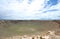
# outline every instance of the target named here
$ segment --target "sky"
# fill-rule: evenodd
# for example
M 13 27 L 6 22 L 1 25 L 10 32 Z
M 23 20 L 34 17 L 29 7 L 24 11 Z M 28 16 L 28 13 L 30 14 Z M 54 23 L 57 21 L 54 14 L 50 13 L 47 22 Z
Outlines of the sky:
M 60 20 L 60 0 L 0 0 L 0 20 Z

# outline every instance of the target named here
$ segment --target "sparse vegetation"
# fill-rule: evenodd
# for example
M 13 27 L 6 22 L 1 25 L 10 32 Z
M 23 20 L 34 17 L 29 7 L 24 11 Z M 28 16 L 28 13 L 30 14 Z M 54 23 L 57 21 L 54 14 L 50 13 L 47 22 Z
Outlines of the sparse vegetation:
M 9 36 L 18 35 L 22 35 L 27 34 L 28 35 L 35 34 L 39 34 L 46 31 L 51 30 L 60 30 L 58 28 L 58 24 L 52 21 L 38 21 L 40 20 L 36 21 L 38 20 L 33 21 L 33 20 L 28 21 L 24 20 L 26 21 L 23 20 L 17 21 L 18 20 L 12 21 L 5 20 L 7 21 L 3 20 L 1 21 L 0 22 L 0 37 L 3 36 Z

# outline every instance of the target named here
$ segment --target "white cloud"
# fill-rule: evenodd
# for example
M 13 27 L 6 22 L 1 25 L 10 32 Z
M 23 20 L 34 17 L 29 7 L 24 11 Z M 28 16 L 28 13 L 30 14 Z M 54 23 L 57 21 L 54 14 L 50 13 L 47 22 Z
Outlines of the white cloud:
M 3 14 L 0 13 L 0 14 L 4 16 L 4 18 L 1 19 L 39 19 L 37 20 L 42 19 L 59 19 L 60 17 L 59 18 L 60 14 L 60 10 L 59 7 L 60 9 L 59 5 L 60 7 L 60 3 L 59 3 L 56 5 L 49 8 L 50 7 L 46 8 L 42 8 L 44 7 L 44 4 L 43 4 L 45 0 L 35 0 L 30 4 L 28 4 L 28 0 L 24 0 L 24 1 L 20 3 L 16 0 L 1 0 L 3 1 L 0 0 L 1 1 L 0 6 L 0 12 L 1 10 Z M 59 11 L 50 11 L 50 12 L 47 10 L 52 10 L 53 9 L 58 9 Z M 43 12 L 46 11 L 45 13 Z M 4 14 L 5 14 L 6 15 L 4 15 Z

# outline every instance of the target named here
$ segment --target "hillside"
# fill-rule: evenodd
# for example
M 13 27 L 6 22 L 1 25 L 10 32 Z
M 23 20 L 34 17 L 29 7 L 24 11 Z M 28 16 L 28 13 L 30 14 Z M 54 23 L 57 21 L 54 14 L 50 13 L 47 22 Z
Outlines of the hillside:
M 59 27 L 58 23 L 51 21 L 44 21 L 34 20 L 26 21 L 28 20 L 23 21 L 25 20 L 11 20 L 13 21 L 9 20 L 11 21 L 7 20 L 1 20 L 0 23 L 0 37 L 3 36 L 7 36 L 20 35 L 29 34 L 27 35 L 36 34 L 41 34 L 39 33 L 44 32 L 50 30 L 60 30 Z

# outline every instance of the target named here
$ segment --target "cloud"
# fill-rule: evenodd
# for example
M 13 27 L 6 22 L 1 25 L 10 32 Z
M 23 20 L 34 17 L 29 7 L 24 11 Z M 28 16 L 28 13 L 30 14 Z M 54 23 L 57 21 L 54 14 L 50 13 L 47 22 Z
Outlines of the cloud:
M 46 7 L 45 0 L 0 0 L 0 19 L 4 19 L 8 20 L 6 19 L 17 20 L 25 20 L 23 19 L 28 20 L 32 19 L 36 20 L 34 19 L 41 20 L 49 20 L 58 19 L 59 21 L 60 17 L 60 8 L 59 10 L 60 6 L 59 8 L 60 4 L 59 2 L 55 5 L 54 6 L 52 2 L 52 7 L 51 5 L 50 7 L 51 3 L 49 2 L 50 4 L 48 6 L 48 3 Z M 50 0 L 48 1 L 50 1 L 53 2 Z M 46 0 L 46 2 L 47 2 L 47 1 Z M 54 3 L 55 3 L 55 2 L 54 1 Z M 44 9 L 44 7 L 45 7 L 45 8 Z

